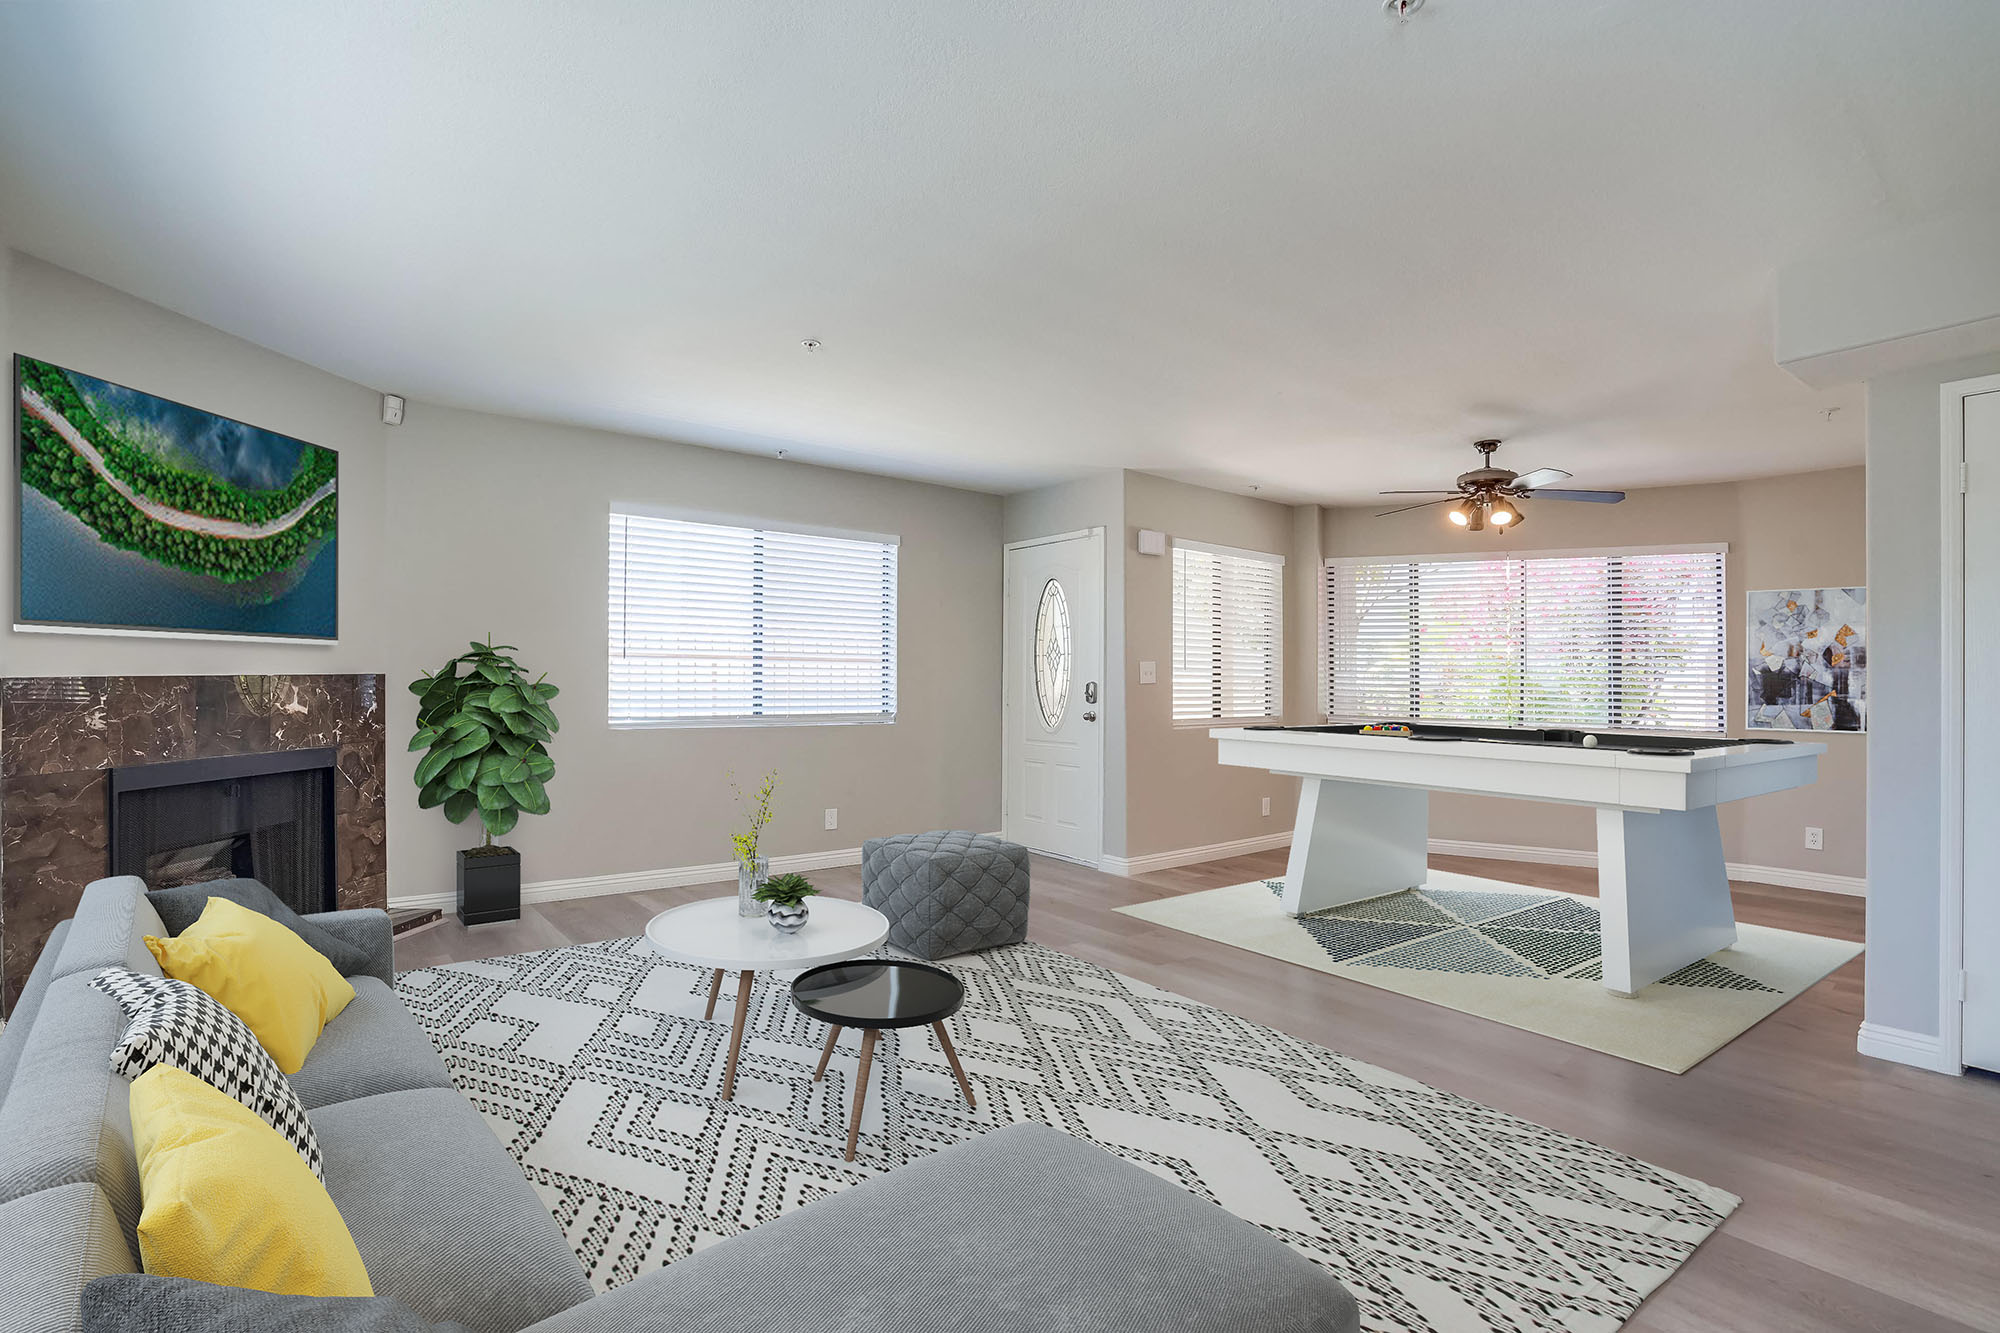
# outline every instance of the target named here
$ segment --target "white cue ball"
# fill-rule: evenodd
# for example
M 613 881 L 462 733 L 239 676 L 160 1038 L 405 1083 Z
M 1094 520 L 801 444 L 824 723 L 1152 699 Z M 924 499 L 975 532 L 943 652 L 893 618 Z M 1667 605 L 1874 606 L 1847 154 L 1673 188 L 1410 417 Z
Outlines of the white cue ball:
M 1596 748 L 1598 744 L 1598 738 L 1593 734 L 1586 734 L 1582 739 L 1581 743 L 1584 748 Z

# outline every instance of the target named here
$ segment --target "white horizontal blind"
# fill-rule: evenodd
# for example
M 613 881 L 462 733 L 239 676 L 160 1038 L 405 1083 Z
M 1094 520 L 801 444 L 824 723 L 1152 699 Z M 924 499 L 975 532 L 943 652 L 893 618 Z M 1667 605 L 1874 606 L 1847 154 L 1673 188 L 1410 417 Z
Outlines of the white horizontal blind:
M 1233 551 L 1176 542 L 1173 553 L 1172 717 L 1177 723 L 1274 718 L 1282 712 L 1282 557 Z
M 897 546 L 893 541 L 855 539 L 613 512 L 610 521 L 609 569 L 610 723 L 615 726 L 780 721 L 889 721 L 896 712 Z
M 1328 561 L 1328 710 L 1329 716 L 1521 726 L 1723 733 L 1725 729 L 1725 551 L 1708 550 L 1566 553 L 1543 556 Z

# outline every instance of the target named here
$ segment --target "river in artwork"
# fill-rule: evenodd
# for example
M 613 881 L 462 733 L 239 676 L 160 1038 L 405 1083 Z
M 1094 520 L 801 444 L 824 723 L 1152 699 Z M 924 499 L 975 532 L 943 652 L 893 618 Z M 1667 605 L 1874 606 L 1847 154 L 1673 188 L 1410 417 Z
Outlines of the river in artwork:
M 234 585 L 172 568 L 103 543 L 92 530 L 38 491 L 23 487 L 21 498 L 21 578 L 19 612 L 23 622 L 157 630 L 334 639 L 336 635 L 337 540 L 330 536 L 300 564 L 278 573 L 283 583 Z

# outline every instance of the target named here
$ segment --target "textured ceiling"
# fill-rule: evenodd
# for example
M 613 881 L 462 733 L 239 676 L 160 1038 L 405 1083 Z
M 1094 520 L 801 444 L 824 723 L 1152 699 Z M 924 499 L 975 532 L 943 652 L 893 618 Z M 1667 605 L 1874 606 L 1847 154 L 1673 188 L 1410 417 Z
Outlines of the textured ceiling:
M 1574 1 L 1434 0 L 1400 26 L 1372 0 L 1105 0 L 1101 3 L 521 3 L 516 1 L 0 4 L 0 232 L 13 246 L 348 377 L 411 397 L 1007 490 L 1119 466 L 1305 500 L 1358 499 L 1380 487 L 1433 485 L 1471 464 L 1470 437 L 1517 437 L 1503 462 L 1565 467 L 1590 487 L 1722 479 L 1860 462 L 1859 390 L 1811 391 L 1772 365 L 1768 327 L 1774 268 L 1937 214 L 2000 204 L 2000 5 L 1990 0 Z

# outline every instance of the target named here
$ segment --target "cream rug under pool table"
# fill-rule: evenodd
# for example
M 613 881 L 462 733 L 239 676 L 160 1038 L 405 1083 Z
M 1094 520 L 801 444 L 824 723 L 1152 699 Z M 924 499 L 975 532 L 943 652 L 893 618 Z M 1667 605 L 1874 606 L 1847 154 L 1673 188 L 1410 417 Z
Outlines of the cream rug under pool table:
M 1256 881 L 1116 909 L 1127 915 L 1675 1073 L 1682 1074 L 1862 951 L 1861 944 L 1740 923 L 1738 943 L 1627 999 L 1610 995 L 1601 984 L 1597 909 L 1592 898 L 1433 869 L 1425 887 L 1299 917 L 1286 914 L 1278 898 L 1280 880 Z

